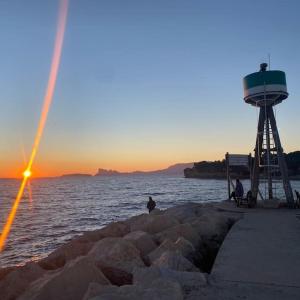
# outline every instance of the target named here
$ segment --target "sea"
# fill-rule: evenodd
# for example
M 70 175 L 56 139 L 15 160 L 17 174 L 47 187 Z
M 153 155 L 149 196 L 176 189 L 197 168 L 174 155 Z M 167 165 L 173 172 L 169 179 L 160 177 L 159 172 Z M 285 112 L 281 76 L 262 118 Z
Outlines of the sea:
M 26 187 L 23 198 L 20 204 L 4 249 L 0 254 L 0 267 L 22 265 L 29 261 L 34 261 L 44 257 L 70 239 L 87 231 L 98 229 L 113 221 L 123 220 L 138 214 L 147 213 L 146 206 L 149 195 L 155 200 L 159 209 L 165 209 L 172 206 L 189 202 L 201 203 L 215 201 L 221 201 L 227 199 L 227 180 L 199 179 L 189 179 L 178 176 L 160 175 L 123 175 L 121 176 L 73 177 L 62 178 L 32 179 Z M 0 179 L 0 226 L 2 229 L 18 191 L 21 181 L 14 179 Z M 292 188 L 300 190 L 300 181 L 292 181 Z M 250 184 L 248 180 L 243 180 L 245 192 L 249 189 Z M 282 191 L 278 190 L 279 195 L 282 195 Z

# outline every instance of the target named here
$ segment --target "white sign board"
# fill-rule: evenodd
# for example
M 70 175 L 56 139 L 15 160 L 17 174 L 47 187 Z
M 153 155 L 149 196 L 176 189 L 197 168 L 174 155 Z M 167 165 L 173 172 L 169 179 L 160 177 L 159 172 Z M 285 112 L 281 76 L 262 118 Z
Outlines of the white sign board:
M 249 166 L 249 155 L 237 154 L 229 154 L 228 157 L 228 162 L 229 166 Z

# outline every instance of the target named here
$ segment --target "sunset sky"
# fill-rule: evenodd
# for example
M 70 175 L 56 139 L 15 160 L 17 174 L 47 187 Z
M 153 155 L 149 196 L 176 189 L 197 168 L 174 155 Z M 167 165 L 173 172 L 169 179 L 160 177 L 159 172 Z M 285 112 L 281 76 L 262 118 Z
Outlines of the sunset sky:
M 300 2 L 296 0 L 278 1 L 256 1 L 147 0 L 105 0 L 70 0 L 69 11 L 61 60 L 54 97 L 44 133 L 32 171 L 35 176 L 54 176 L 69 173 L 95 173 L 99 167 L 124 171 L 161 169 L 175 163 L 222 159 L 227 151 L 234 153 L 248 153 L 254 149 L 257 120 L 257 110 L 243 102 L 242 77 L 257 70 L 260 63 L 267 61 L 271 53 L 271 69 L 279 69 L 286 72 L 290 98 L 276 108 L 277 121 L 285 152 L 300 150 L 300 86 L 299 82 L 300 64 Z M 50 68 L 58 14 L 58 0 L 12 0 L 8 1 L 0 0 L 0 177 L 20 177 L 24 168 L 23 151 L 27 160 L 30 153 L 38 124 Z

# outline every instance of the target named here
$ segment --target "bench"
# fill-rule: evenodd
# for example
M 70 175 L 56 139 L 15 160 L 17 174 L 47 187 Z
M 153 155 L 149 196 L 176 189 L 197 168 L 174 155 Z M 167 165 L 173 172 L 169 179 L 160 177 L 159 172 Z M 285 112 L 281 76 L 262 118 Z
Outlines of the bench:
M 256 199 L 252 196 L 252 192 L 250 191 L 248 191 L 246 196 L 245 198 L 241 197 L 236 197 L 236 201 L 237 207 L 241 207 L 241 206 L 245 205 L 249 208 L 252 208 L 256 206 Z

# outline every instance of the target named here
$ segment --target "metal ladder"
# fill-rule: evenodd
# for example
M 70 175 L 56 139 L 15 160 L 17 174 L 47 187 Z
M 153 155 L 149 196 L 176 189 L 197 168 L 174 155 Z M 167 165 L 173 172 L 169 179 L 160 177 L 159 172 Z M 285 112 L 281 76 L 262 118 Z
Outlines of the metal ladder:
M 282 181 L 280 179 L 280 171 L 276 147 L 272 130 L 269 120 L 264 124 L 265 127 L 262 146 L 262 152 L 264 154 L 260 158 L 260 167 L 263 168 L 263 177 L 261 181 L 264 185 L 264 198 L 267 199 L 267 193 L 269 177 L 271 178 L 272 182 L 272 192 L 273 198 L 277 198 L 277 191 L 278 189 L 277 184 Z M 267 132 L 269 133 L 269 137 L 267 136 Z M 268 143 L 269 145 L 269 153 L 268 150 Z

